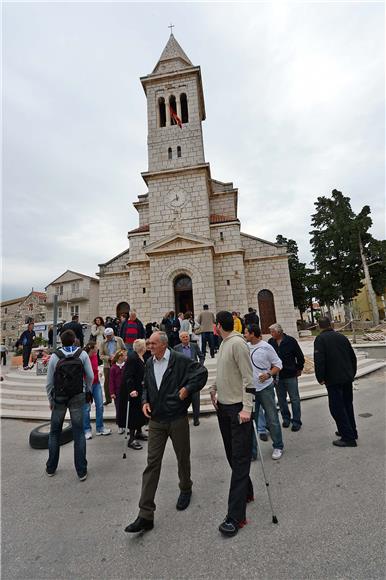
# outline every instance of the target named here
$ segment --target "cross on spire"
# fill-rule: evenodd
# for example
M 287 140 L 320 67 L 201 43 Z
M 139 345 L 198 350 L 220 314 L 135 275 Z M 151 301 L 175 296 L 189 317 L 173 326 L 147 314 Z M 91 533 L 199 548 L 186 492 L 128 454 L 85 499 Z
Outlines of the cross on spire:
M 172 30 L 175 26 L 172 24 L 171 24 L 167 27 L 170 28 L 171 32 L 170 33 L 172 36 L 173 32 Z

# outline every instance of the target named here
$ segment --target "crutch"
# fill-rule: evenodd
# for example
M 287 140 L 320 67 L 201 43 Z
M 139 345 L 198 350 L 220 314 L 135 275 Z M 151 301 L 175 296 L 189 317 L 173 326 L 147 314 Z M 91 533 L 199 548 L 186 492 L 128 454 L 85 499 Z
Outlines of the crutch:
M 128 426 L 129 408 L 129 397 L 127 403 L 126 422 L 125 433 L 123 449 L 123 459 L 126 459 L 127 437 L 128 439 Z
M 269 487 L 269 483 L 265 471 L 263 457 L 259 441 L 259 435 L 256 426 L 254 418 L 254 413 L 252 413 L 251 418 L 253 423 L 253 427 L 256 438 L 257 445 L 259 457 L 264 479 L 267 492 L 270 506 L 272 514 L 272 523 L 278 524 L 278 520 L 275 514 Z M 245 389 L 251 394 L 255 395 L 255 391 L 256 390 L 250 389 Z M 255 396 L 254 396 L 253 400 L 255 404 Z

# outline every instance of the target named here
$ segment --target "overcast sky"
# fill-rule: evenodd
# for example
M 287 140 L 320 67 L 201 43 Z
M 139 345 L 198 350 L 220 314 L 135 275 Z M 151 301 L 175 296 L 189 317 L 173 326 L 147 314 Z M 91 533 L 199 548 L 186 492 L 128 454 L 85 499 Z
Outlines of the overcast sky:
M 3 8 L 3 124 L 3 300 L 27 293 L 33 287 L 39 291 L 68 268 L 94 276 L 100 264 L 127 248 L 127 231 L 138 226 L 138 215 L 131 203 L 147 189 L 139 173 L 147 170 L 147 136 L 146 99 L 138 77 L 151 73 L 168 39 L 170 21 L 175 25 L 174 35 L 194 65 L 201 65 L 207 117 L 203 125 L 206 161 L 211 163 L 212 178 L 233 182 L 239 189 L 239 214 L 243 231 L 274 242 L 278 233 L 298 241 L 302 260 L 311 260 L 309 245 L 310 218 L 317 197 L 338 188 L 351 198 L 354 211 L 359 211 L 365 203 L 371 205 L 374 237 L 384 238 L 384 3 L 324 2 L 283 3 L 277 0 L 264 3 L 141 3 L 6 3 Z

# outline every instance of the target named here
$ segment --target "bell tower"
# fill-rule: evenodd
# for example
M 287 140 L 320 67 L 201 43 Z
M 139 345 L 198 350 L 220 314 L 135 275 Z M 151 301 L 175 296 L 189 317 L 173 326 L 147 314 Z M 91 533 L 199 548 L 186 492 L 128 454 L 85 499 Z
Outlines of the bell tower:
M 205 118 L 205 110 L 200 67 L 193 65 L 172 33 L 152 73 L 140 79 L 147 98 L 148 132 L 148 172 L 180 168 L 205 163 L 202 130 L 202 122 Z

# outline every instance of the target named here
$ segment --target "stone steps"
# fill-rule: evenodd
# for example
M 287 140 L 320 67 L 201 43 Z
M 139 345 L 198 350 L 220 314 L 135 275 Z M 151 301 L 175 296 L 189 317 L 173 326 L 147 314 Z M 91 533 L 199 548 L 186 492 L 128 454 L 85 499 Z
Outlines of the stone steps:
M 44 420 L 50 420 L 50 412 L 46 396 L 44 376 L 37 376 L 35 369 L 28 371 L 12 370 L 7 374 L 4 381 L 0 383 L 1 407 L 1 418 L 12 418 Z M 318 384 L 314 375 L 302 375 L 299 380 L 299 388 L 301 400 L 328 395 L 325 387 Z M 209 389 L 215 380 L 216 372 L 216 360 L 210 359 L 205 362 L 209 372 L 208 384 L 201 392 L 201 413 L 210 413 L 214 411 L 210 398 Z M 359 357 L 357 378 L 365 375 L 386 366 L 385 361 Z M 104 419 L 109 420 L 115 420 L 115 408 L 112 404 L 104 407 Z M 95 409 L 93 405 L 90 417 L 95 418 Z

